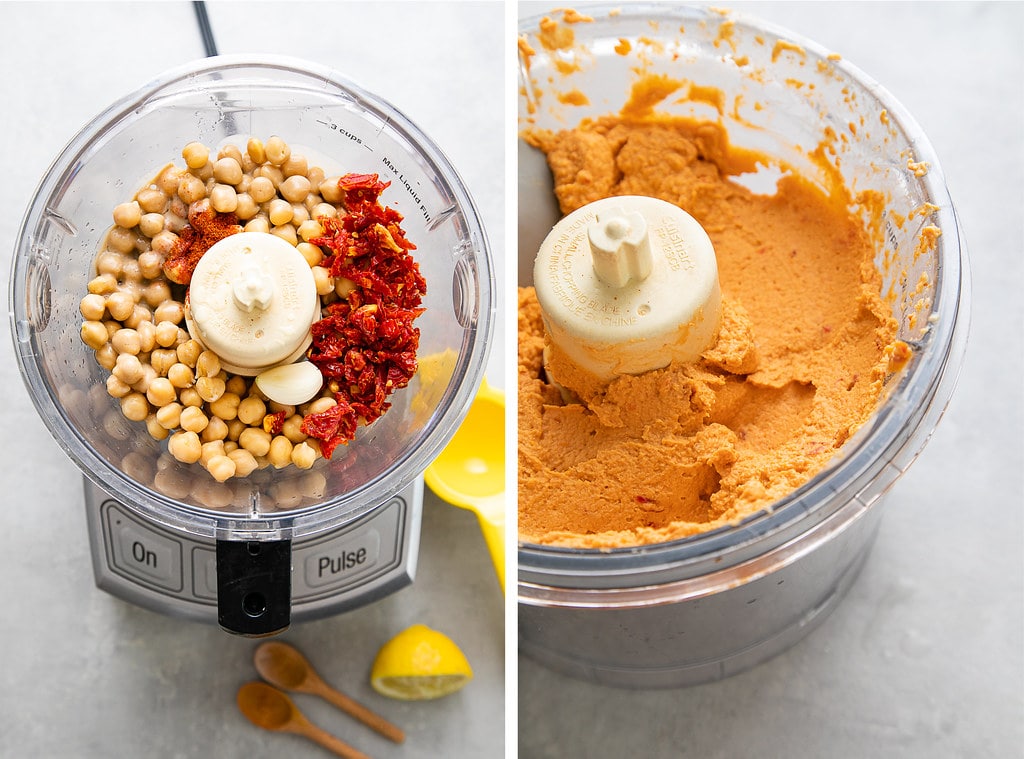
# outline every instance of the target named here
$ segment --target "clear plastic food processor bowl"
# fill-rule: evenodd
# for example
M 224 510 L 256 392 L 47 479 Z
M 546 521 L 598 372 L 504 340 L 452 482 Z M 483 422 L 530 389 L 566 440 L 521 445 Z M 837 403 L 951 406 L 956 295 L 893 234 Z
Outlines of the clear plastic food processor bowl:
M 466 188 L 439 148 L 398 110 L 328 69 L 305 62 L 269 57 L 257 61 L 223 56 L 173 70 L 108 108 L 73 138 L 43 178 L 23 222 L 14 262 L 11 303 L 16 354 L 32 399 L 57 442 L 95 483 L 149 520 L 193 535 L 226 540 L 288 540 L 348 524 L 415 480 L 454 433 L 470 404 L 482 374 L 494 315 L 494 285 L 489 250 L 481 222 Z M 188 142 L 201 141 L 214 151 L 227 142 L 243 146 L 252 134 L 264 140 L 276 134 L 329 175 L 374 172 L 390 184 L 380 201 L 404 214 L 403 225 L 427 284 L 419 352 L 420 368 L 408 387 L 392 395 L 393 407 L 377 422 L 361 429 L 354 441 L 315 465 L 312 473 L 292 467 L 264 470 L 219 484 L 197 465 L 178 464 L 141 424 L 125 419 L 105 390 L 106 373 L 78 336 L 82 319 L 78 308 L 115 205 L 127 201 L 168 162 L 184 166 L 180 151 Z M 169 467 L 174 474 L 155 481 L 154 474 Z M 162 492 L 156 482 L 175 484 Z
M 572 47 L 547 47 L 539 34 L 540 17 L 523 20 L 519 32 L 535 55 L 520 58 L 519 127 L 570 128 L 585 118 L 617 113 L 626 102 L 638 69 L 693 82 L 692 93 L 724 92 L 720 111 L 713 98 L 665 99 L 656 110 L 724 122 L 733 144 L 780 158 L 809 178 L 825 179 L 809 153 L 832 129 L 836 151 L 829 161 L 854 192 L 874 190 L 884 199 L 883 223 L 878 226 L 876 263 L 884 278 L 883 291 L 899 324 L 899 337 L 913 347 L 913 359 L 890 381 L 876 414 L 817 476 L 787 497 L 736 526 L 669 543 L 601 551 L 519 544 L 519 625 L 521 650 L 555 669 L 586 679 L 627 687 L 672 687 L 722 678 L 771 657 L 800 639 L 836 605 L 863 563 L 880 521 L 879 500 L 921 451 L 947 405 L 964 352 L 968 317 L 968 277 L 966 251 L 953 206 L 932 147 L 910 115 L 876 82 L 812 42 L 739 14 L 629 3 L 616 9 L 583 9 L 594 21 L 564 25 L 560 11 L 551 16 L 576 36 Z M 533 255 L 558 215 L 550 191 L 550 176 L 536 150 L 520 145 L 520 283 L 529 284 Z M 763 174 L 738 178 L 756 191 L 775 187 L 771 166 Z M 942 229 L 934 250 L 918 244 L 926 225 Z

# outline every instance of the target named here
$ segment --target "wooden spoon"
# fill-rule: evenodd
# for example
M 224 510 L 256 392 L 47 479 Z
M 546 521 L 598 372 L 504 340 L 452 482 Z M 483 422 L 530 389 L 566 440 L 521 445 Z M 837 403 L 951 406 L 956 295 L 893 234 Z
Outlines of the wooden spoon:
M 269 641 L 258 646 L 254 655 L 255 666 L 260 675 L 268 682 L 282 689 L 317 695 L 368 726 L 380 734 L 396 743 L 403 743 L 406 737 L 401 729 L 344 694 L 328 686 L 320 677 L 301 653 L 289 644 L 277 641 Z
M 310 739 L 344 759 L 370 759 L 370 757 L 309 722 L 286 694 L 264 683 L 255 681 L 242 685 L 237 694 L 237 702 L 240 710 L 251 722 L 259 727 L 272 731 L 281 731 L 294 733 Z

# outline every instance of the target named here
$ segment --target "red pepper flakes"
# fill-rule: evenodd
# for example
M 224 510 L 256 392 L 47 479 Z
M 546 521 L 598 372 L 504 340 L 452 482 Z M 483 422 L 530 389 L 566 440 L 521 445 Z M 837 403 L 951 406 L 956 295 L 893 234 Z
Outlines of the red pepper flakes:
M 403 217 L 396 210 L 378 204 L 380 194 L 390 183 L 380 181 L 377 174 L 349 174 L 338 180 L 347 214 L 336 218 L 319 218 L 325 234 L 310 241 L 330 251 L 322 264 L 334 277 L 346 277 L 356 284 L 345 300 L 330 304 L 322 318 L 312 326 L 313 343 L 307 354 L 333 388 L 337 405 L 328 410 L 305 416 L 301 429 L 306 434 L 321 441 L 321 453 L 328 459 L 336 447 L 353 439 L 359 423 L 371 424 L 390 408 L 389 394 L 409 383 L 417 368 L 416 352 L 420 334 L 412 322 L 424 311 L 420 306 L 427 285 L 409 251 L 416 250 L 399 225 Z
M 208 200 L 204 200 L 193 203 L 188 212 L 188 224 L 179 233 L 178 238 L 167 255 L 163 268 L 165 275 L 173 282 L 187 286 L 200 259 L 208 249 L 221 239 L 242 231 L 235 213 L 220 213 L 213 210 Z
M 280 434 L 283 428 L 287 412 L 281 411 L 274 413 L 266 414 L 262 421 L 262 426 L 265 431 L 272 435 Z

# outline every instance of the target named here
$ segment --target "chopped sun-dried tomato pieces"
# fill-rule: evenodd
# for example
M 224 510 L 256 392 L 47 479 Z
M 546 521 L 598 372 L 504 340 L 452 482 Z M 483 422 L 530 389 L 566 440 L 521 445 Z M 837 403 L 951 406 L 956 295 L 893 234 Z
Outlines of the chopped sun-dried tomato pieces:
M 208 249 L 221 239 L 242 231 L 236 215 L 232 213 L 222 213 L 214 211 L 206 199 L 195 203 L 190 207 L 188 215 L 188 224 L 179 232 L 178 237 L 168 254 L 163 267 L 164 272 L 169 279 L 178 284 L 188 285 L 200 259 Z
M 274 413 L 269 413 L 265 415 L 262 421 L 262 426 L 265 431 L 272 435 L 280 434 L 283 428 L 287 412 L 281 411 Z
M 338 445 L 352 440 L 359 423 L 370 424 L 390 408 L 389 395 L 395 390 L 407 385 L 416 371 L 419 331 L 412 323 L 422 312 L 421 304 L 427 285 L 409 251 L 415 249 L 400 226 L 403 216 L 393 209 L 379 205 L 378 198 L 390 183 L 380 181 L 377 174 L 349 174 L 339 180 L 347 213 L 339 217 L 319 219 L 325 234 L 310 241 L 330 251 L 322 264 L 336 277 L 344 277 L 356 284 L 345 300 L 329 305 L 322 319 L 312 326 L 313 343 L 307 354 L 334 389 L 337 405 L 324 412 L 306 415 L 301 427 L 304 433 L 321 441 L 321 451 L 327 459 Z

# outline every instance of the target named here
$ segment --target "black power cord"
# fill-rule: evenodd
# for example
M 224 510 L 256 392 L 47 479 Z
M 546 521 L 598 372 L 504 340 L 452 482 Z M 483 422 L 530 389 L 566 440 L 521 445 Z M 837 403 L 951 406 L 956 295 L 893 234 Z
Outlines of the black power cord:
M 204 0 L 193 0 L 193 7 L 199 27 L 206 56 L 209 57 L 217 56 L 218 52 L 212 29 Z

